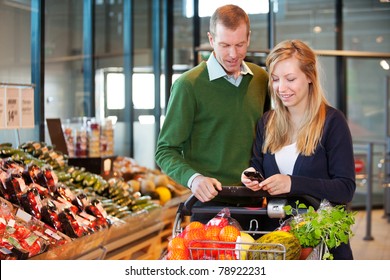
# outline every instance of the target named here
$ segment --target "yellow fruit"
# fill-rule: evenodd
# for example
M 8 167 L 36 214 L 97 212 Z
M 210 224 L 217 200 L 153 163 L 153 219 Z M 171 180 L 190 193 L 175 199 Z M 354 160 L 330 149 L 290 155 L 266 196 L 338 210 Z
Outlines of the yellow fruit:
M 261 237 L 255 241 L 255 243 L 249 248 L 254 251 L 248 252 L 248 259 L 253 260 L 263 260 L 268 259 L 272 260 L 279 259 L 283 259 L 283 257 L 285 252 L 285 260 L 294 260 L 299 259 L 301 251 L 301 245 L 297 237 L 292 233 L 283 231 L 276 230 L 265 234 Z M 278 247 L 282 245 L 282 247 Z
M 163 186 L 158 186 L 155 190 L 159 195 L 159 197 L 161 205 L 163 205 L 172 198 L 172 195 L 170 191 L 167 187 Z
M 236 248 L 240 253 L 240 260 L 246 260 L 247 258 L 247 256 L 248 250 L 255 241 L 255 239 L 249 234 L 245 232 L 241 231 L 241 235 L 237 238 L 237 243 Z

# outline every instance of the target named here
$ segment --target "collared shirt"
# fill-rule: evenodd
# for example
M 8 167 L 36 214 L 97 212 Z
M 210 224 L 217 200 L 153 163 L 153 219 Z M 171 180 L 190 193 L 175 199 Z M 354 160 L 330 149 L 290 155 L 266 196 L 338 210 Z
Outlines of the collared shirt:
M 227 80 L 234 85 L 238 87 L 242 79 L 243 75 L 244 75 L 248 74 L 253 75 L 252 71 L 250 69 L 243 60 L 242 62 L 240 75 L 236 78 L 235 79 L 233 75 L 228 75 L 224 69 L 219 62 L 218 62 L 213 53 L 209 56 L 209 58 L 207 62 L 207 67 L 210 81 L 223 77 Z
M 248 74 L 253 75 L 253 73 L 244 61 L 242 61 L 240 75 L 236 78 L 235 79 L 233 75 L 228 75 L 224 69 L 214 56 L 214 53 L 212 53 L 207 61 L 207 67 L 210 81 L 223 77 L 231 83 L 237 87 L 239 86 L 243 76 L 244 75 Z M 192 183 L 196 176 L 202 175 L 198 173 L 193 174 L 188 181 L 188 187 L 191 188 Z

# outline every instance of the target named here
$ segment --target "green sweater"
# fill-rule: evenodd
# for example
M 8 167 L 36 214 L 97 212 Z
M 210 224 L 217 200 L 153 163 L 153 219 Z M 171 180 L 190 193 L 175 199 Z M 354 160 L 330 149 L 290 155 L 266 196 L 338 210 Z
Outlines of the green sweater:
M 165 173 L 180 184 L 187 186 L 188 180 L 193 174 L 197 173 L 218 179 L 224 185 L 242 185 L 240 180 L 242 171 L 248 167 L 251 155 L 256 123 L 263 114 L 264 104 L 269 101 L 267 88 L 268 76 L 265 70 L 255 64 L 247 63 L 254 75 L 245 74 L 238 88 L 223 78 L 210 81 L 206 62 L 201 62 L 199 65 L 181 75 L 172 86 L 170 99 L 167 108 L 166 117 L 159 135 L 155 156 L 156 162 Z

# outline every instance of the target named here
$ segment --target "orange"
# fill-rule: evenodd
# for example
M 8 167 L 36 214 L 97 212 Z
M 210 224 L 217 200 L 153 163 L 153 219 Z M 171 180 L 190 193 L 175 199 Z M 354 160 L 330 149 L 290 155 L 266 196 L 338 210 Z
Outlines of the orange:
M 219 238 L 221 241 L 228 242 L 236 242 L 238 236 L 242 235 L 241 234 L 240 230 L 235 226 L 231 225 L 226 225 L 228 226 L 223 227 L 220 232 L 219 234 Z
M 174 249 L 170 251 L 169 251 L 167 255 L 167 260 L 188 260 L 189 258 L 189 253 L 188 249 Z
M 187 231 L 198 228 L 204 228 L 205 225 L 202 223 L 198 221 L 195 221 L 191 222 L 186 226 L 184 230 Z
M 187 248 L 185 244 L 185 239 L 182 237 L 176 236 L 178 237 L 175 237 L 168 242 L 168 246 L 167 247 L 168 251 L 170 251 L 176 249 L 185 249 Z
M 213 240 L 218 241 L 219 239 L 219 234 L 221 230 L 221 228 L 219 226 L 215 225 L 210 225 L 205 227 L 206 233 L 206 237 L 205 235 L 206 240 Z
M 188 231 L 185 231 L 184 238 L 186 246 L 188 246 L 189 242 L 199 240 L 205 240 L 206 232 L 204 227 L 200 228 L 196 228 Z

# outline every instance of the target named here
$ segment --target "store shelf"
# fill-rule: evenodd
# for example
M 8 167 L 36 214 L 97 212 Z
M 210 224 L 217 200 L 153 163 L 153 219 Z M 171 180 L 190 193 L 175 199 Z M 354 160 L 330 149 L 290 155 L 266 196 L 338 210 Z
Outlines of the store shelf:
M 130 243 L 117 249 L 107 253 L 104 257 L 105 260 L 155 260 L 159 258 L 160 254 L 160 245 L 158 235 L 152 234 Z
M 64 260 L 87 259 L 101 259 L 104 254 L 102 247 L 103 242 L 108 234 L 108 229 L 96 232 L 96 233 L 75 239 L 61 246 L 52 249 L 48 251 L 30 258 L 34 260 Z
M 105 248 L 101 247 L 97 248 L 95 248 L 95 249 L 84 254 L 83 254 L 76 258 L 78 260 L 99 260 L 103 259 L 106 253 Z
M 103 247 L 106 252 L 104 259 L 109 260 L 125 260 L 154 259 L 158 259 L 160 254 L 161 248 L 161 244 L 159 234 L 162 229 L 164 224 L 160 222 L 135 233 L 112 241 L 104 245 Z
M 122 242 L 119 240 L 125 240 L 130 237 L 136 236 L 139 232 L 143 232 L 146 228 L 146 230 L 152 226 L 161 223 L 162 209 L 160 206 L 160 208 L 156 208 L 150 211 L 144 211 L 132 216 L 122 219 L 120 223 L 116 223 L 111 226 L 108 234 L 103 243 L 103 247 L 109 244 L 114 244 L 117 242 Z

